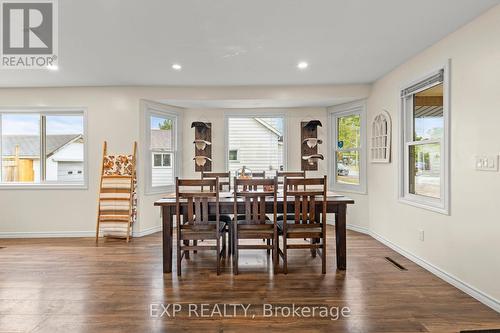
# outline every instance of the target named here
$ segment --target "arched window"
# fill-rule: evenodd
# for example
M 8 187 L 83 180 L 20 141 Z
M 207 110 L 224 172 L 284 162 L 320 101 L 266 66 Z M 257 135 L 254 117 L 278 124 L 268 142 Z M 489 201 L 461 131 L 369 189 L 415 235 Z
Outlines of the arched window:
M 384 110 L 374 118 L 372 125 L 371 146 L 370 153 L 371 151 L 371 161 L 375 163 L 390 163 L 391 151 L 391 119 L 389 113 Z

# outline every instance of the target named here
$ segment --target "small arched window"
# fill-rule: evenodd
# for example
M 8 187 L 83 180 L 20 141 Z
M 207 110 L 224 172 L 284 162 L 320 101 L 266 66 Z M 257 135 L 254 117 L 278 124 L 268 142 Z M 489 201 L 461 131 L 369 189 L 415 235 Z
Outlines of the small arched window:
M 374 163 L 390 163 L 391 153 L 391 119 L 389 113 L 384 110 L 375 117 L 372 124 L 371 143 L 370 154 L 371 152 L 371 161 Z

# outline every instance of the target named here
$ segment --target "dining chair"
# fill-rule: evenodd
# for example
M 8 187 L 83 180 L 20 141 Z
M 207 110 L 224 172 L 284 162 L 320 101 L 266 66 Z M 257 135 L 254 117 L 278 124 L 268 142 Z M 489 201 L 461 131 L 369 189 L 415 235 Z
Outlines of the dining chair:
M 278 186 L 283 186 L 285 177 L 294 177 L 303 178 L 307 177 L 305 171 L 279 171 L 277 172 L 278 182 Z M 284 219 L 284 215 L 283 214 L 279 214 L 277 218 L 278 222 Z M 287 218 L 287 220 L 293 220 L 294 217 L 293 214 L 289 214 Z M 298 186 L 294 186 L 296 187 L 289 188 L 290 190 L 295 188 L 296 190 Z
M 326 220 L 327 176 L 321 178 L 291 178 L 285 177 L 284 182 L 283 206 L 284 212 L 283 216 L 289 216 L 287 204 L 291 203 L 293 214 L 293 220 L 278 221 L 279 231 L 283 239 L 283 273 L 288 274 L 288 249 L 310 249 L 313 256 L 318 253 L 322 260 L 322 273 L 326 274 Z M 310 240 L 310 242 L 298 244 L 294 243 L 288 244 L 288 239 L 303 239 Z
M 245 210 L 244 219 L 235 219 L 233 222 L 232 234 L 233 240 L 233 271 L 236 276 L 239 272 L 239 251 L 250 249 L 266 249 L 268 256 L 272 250 L 273 269 L 276 274 L 279 262 L 278 258 L 279 244 L 278 240 L 277 213 L 277 177 L 270 179 L 234 179 L 234 216 L 238 215 L 238 201 L 244 201 Z M 273 218 L 271 222 L 266 215 L 266 201 L 273 202 Z M 240 244 L 241 239 L 259 240 L 263 239 L 268 242 L 265 244 L 255 242 L 254 244 Z M 245 188 L 256 188 L 256 190 L 245 190 Z
M 252 178 L 261 178 L 259 179 L 265 178 L 265 176 L 266 172 L 264 171 L 254 171 L 256 172 L 252 172 Z
M 177 229 L 177 275 L 181 276 L 181 263 L 183 258 L 189 256 L 189 251 L 208 250 L 216 251 L 217 265 L 216 269 L 219 276 L 220 273 L 220 266 L 221 256 L 225 257 L 226 244 L 225 235 L 226 225 L 220 221 L 219 214 L 219 184 L 218 178 L 212 179 L 180 179 L 176 176 L 176 207 Z M 215 200 L 215 219 L 209 219 L 208 201 Z M 214 240 L 217 245 L 190 245 L 190 241 L 197 241 L 199 240 Z M 181 221 L 181 203 L 187 202 L 186 211 L 183 212 L 185 221 Z M 202 187 L 209 187 L 211 191 L 201 190 Z
M 201 179 L 212 179 L 219 178 L 219 188 L 220 192 L 231 192 L 231 171 L 225 172 L 209 172 L 201 171 Z M 220 214 L 219 217 L 220 221 L 226 223 L 226 232 L 229 236 L 231 225 L 232 217 L 227 214 Z M 228 248 L 231 249 L 231 244 L 232 240 L 231 237 L 228 237 Z M 215 214 L 209 214 L 209 220 L 215 220 Z M 194 241 L 194 243 L 196 246 L 198 241 Z M 213 189 L 211 186 L 210 188 L 211 192 Z

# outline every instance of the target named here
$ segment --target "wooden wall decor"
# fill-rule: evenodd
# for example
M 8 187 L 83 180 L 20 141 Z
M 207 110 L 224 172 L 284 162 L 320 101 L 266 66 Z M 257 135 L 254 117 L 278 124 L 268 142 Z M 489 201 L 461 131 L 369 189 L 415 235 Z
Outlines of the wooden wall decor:
M 194 153 L 194 157 L 195 169 L 196 172 L 207 171 L 212 171 L 212 150 L 211 146 L 212 142 L 211 133 L 211 123 L 207 123 L 198 121 L 196 121 L 191 124 L 191 127 L 195 129 Z
M 392 126 L 391 121 L 391 117 L 387 111 L 383 110 L 382 112 L 376 115 L 372 123 L 371 141 L 370 154 L 372 163 L 391 163 L 391 128 Z
M 317 138 L 318 134 L 317 126 L 323 126 L 319 120 L 312 120 L 308 122 L 301 122 L 301 170 L 306 171 L 310 170 L 314 171 L 318 170 L 318 160 L 323 160 L 323 156 L 320 154 L 318 154 L 318 146 L 323 141 Z

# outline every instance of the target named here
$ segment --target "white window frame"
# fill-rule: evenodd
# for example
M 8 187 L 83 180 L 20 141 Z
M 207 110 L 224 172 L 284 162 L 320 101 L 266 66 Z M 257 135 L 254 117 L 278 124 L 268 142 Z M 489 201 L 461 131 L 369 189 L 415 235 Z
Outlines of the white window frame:
M 329 161 L 330 188 L 336 191 L 366 194 L 367 190 L 367 143 L 366 110 L 366 99 L 352 102 L 339 105 L 328 108 L 329 134 L 329 154 L 330 156 Z M 338 152 L 337 141 L 338 134 L 337 123 L 338 119 L 344 117 L 353 115 L 360 115 L 360 147 L 359 145 L 360 158 L 359 185 L 339 183 L 337 180 L 337 150 Z
M 399 202 L 447 215 L 450 214 L 450 131 L 450 85 L 449 70 L 450 66 L 449 62 L 430 72 L 426 75 L 403 86 L 402 91 L 407 88 L 422 82 L 443 70 L 443 121 L 444 123 L 442 140 L 429 140 L 419 141 L 418 144 L 428 144 L 437 142 L 441 144 L 441 189 L 440 199 L 409 193 L 409 146 L 413 141 L 409 139 L 409 135 L 413 135 L 413 120 L 410 111 L 407 107 L 408 104 L 406 96 L 400 96 L 400 128 L 399 171 Z M 441 82 L 423 86 L 417 91 L 411 92 L 413 94 L 441 83 Z
M 235 162 L 239 162 L 239 149 L 228 149 L 228 162 L 230 161 Z M 236 151 L 236 159 L 234 160 L 229 160 L 229 152 L 231 151 Z
M 170 155 L 170 152 L 153 152 L 151 156 L 152 160 L 152 167 L 155 168 L 170 168 L 172 167 L 171 160 L 170 161 L 170 165 L 166 166 L 167 165 L 163 165 L 163 156 L 166 155 Z M 159 166 L 155 166 L 154 163 L 154 155 L 161 155 L 161 165 Z
M 225 136 L 225 168 L 226 172 L 229 171 L 229 134 L 229 118 L 255 118 L 253 117 L 262 118 L 283 118 L 283 161 L 283 166 L 284 170 L 287 170 L 288 158 L 288 143 L 287 145 L 288 137 L 288 133 L 287 129 L 288 125 L 287 113 L 286 112 L 270 110 L 254 110 L 250 111 L 228 111 L 224 112 L 224 120 L 225 126 L 224 130 Z M 239 161 L 239 155 L 238 157 L 238 163 Z
M 34 114 L 42 116 L 72 116 L 81 115 L 83 118 L 83 138 L 84 150 L 83 173 L 84 173 L 83 182 L 66 182 L 50 181 L 44 180 L 44 169 L 45 163 L 42 162 L 42 158 L 45 154 L 43 143 L 46 138 L 43 138 L 45 131 L 43 121 L 40 121 L 40 177 L 41 179 L 39 183 L 3 183 L 0 178 L 0 190 L 9 189 L 27 189 L 31 190 L 36 189 L 67 189 L 84 190 L 88 189 L 89 170 L 88 165 L 88 143 L 87 120 L 87 107 L 77 107 L 73 106 L 69 107 L 44 107 L 35 106 L 37 107 L 0 107 L 0 114 Z M 1 133 L 2 125 L 0 116 L 0 176 L 2 168 L 2 157 Z
M 144 190 L 146 195 L 152 195 L 172 192 L 175 191 L 175 184 L 163 186 L 152 186 L 152 169 L 154 168 L 153 157 L 153 153 L 169 153 L 173 155 L 174 163 L 170 165 L 173 170 L 173 177 L 182 177 L 182 140 L 182 109 L 160 103 L 145 100 L 141 100 L 141 135 L 140 137 L 142 150 L 147 157 L 139 160 L 145 164 L 144 169 L 145 180 L 144 185 Z M 150 135 L 151 131 L 150 117 L 152 116 L 165 117 L 173 120 L 172 150 L 159 150 L 151 148 L 151 139 Z

